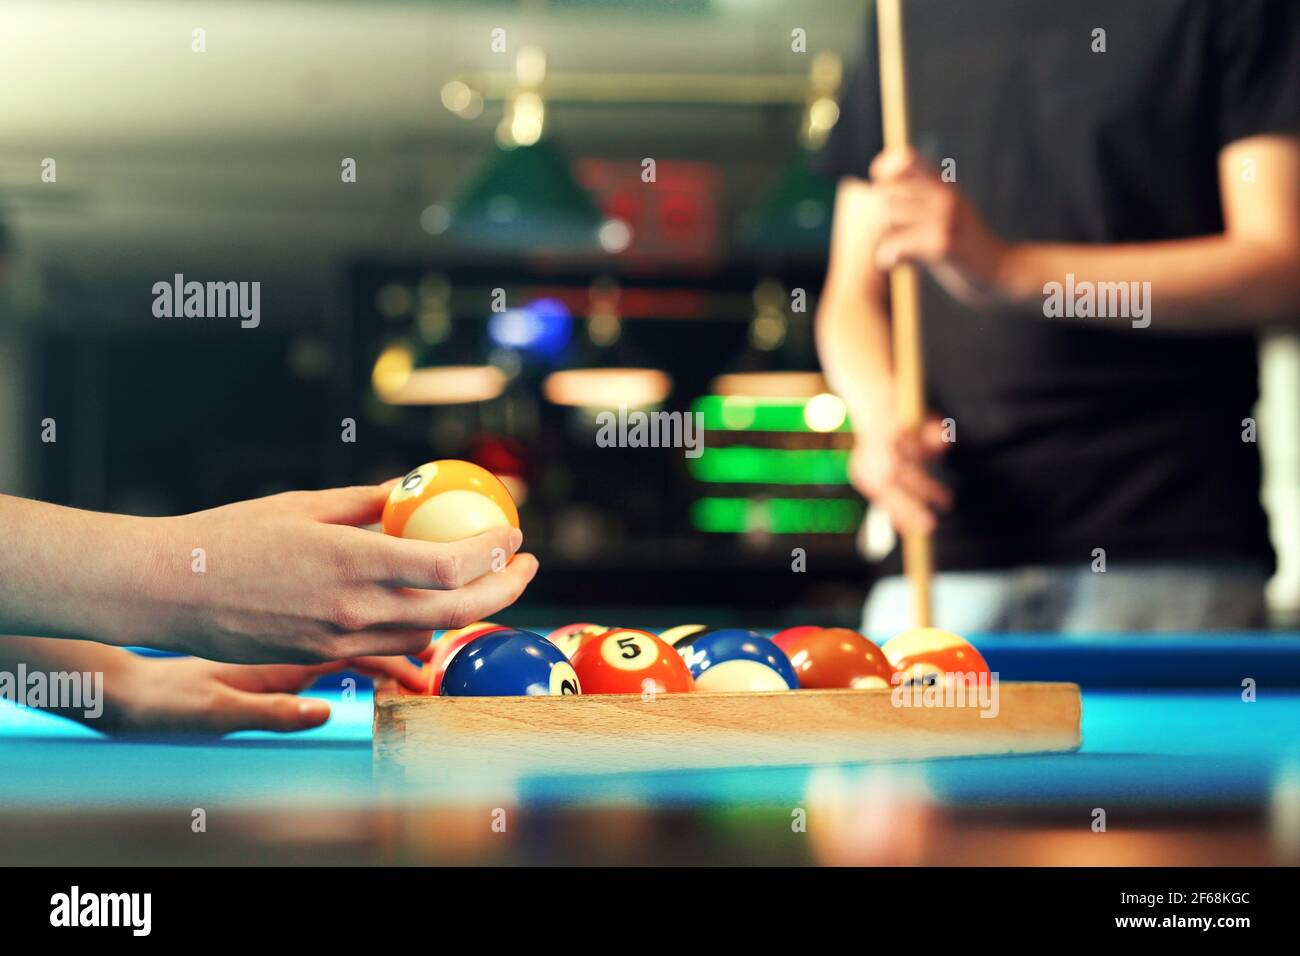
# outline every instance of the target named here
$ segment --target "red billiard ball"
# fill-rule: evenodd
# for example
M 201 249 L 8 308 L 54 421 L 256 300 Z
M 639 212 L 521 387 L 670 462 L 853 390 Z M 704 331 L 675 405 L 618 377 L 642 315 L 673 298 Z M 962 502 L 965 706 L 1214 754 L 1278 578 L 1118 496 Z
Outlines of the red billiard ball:
M 585 694 L 622 694 L 652 692 L 658 694 L 687 692 L 693 690 L 693 679 L 686 663 L 680 654 L 655 635 L 643 630 L 619 628 L 588 639 L 573 653 L 572 662 Z
M 786 628 L 776 633 L 770 640 L 789 655 L 789 645 L 808 634 L 814 633 L 823 629 L 817 626 L 806 625 Z
M 609 632 L 613 628 L 590 623 L 574 623 L 557 628 L 546 635 L 547 639 L 557 646 L 566 657 L 572 660 L 575 653 L 587 641 L 602 634 Z
M 784 648 L 798 677 L 800 687 L 817 689 L 840 688 L 864 689 L 890 687 L 894 670 L 879 647 L 855 631 L 844 628 L 816 629 L 793 640 Z
M 959 635 L 936 628 L 917 628 L 903 632 L 887 641 L 881 648 L 893 668 L 907 681 L 929 684 L 941 681 L 951 684 L 956 674 L 973 675 L 972 680 L 986 680 L 991 676 L 989 667 L 976 648 Z
M 451 542 L 468 538 L 494 527 L 519 527 L 518 511 L 503 483 L 483 467 L 467 462 L 455 460 L 439 460 L 422 465 L 412 471 L 392 488 L 382 513 L 381 528 L 387 535 L 438 542 Z

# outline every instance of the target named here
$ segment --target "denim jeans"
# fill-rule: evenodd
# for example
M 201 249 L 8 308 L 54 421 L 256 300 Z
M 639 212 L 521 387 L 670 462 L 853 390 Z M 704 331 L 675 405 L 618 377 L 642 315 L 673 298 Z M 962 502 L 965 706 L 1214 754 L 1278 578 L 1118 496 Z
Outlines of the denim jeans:
M 1023 631 L 1079 634 L 1148 631 L 1188 631 L 1261 628 L 1266 622 L 1264 591 L 1269 575 L 1263 566 L 1249 563 L 1165 562 L 1117 567 L 1097 573 L 1088 566 L 1035 567 L 1001 571 L 946 572 L 935 575 L 932 588 L 932 616 L 936 625 L 962 634 L 991 631 Z M 881 641 L 912 626 L 909 588 L 903 577 L 883 577 L 871 590 L 864 609 L 863 633 Z

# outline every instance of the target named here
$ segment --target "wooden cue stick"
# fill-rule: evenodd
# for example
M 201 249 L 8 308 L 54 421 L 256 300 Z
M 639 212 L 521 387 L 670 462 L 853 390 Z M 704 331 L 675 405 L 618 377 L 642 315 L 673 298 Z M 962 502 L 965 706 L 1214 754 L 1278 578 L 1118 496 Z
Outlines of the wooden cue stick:
M 904 429 L 919 431 L 924 415 L 924 383 L 921 353 L 918 272 L 909 262 L 892 267 L 890 274 L 893 355 L 898 419 Z M 884 147 L 888 149 L 907 147 L 909 139 L 901 0 L 877 0 L 877 17 Z M 931 586 L 933 563 L 930 537 L 923 533 L 909 532 L 902 535 L 904 572 L 911 586 L 915 627 L 931 626 Z

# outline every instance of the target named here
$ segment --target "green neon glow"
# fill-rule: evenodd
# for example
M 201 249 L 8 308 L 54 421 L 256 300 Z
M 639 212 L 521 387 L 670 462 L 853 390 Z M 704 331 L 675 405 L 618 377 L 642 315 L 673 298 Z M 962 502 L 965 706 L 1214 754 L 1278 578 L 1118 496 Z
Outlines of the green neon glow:
M 749 531 L 764 530 L 778 534 L 809 533 L 843 534 L 854 532 L 862 520 L 863 506 L 860 502 L 844 499 L 813 499 L 777 498 L 764 500 L 737 498 L 711 497 L 700 499 L 693 503 L 690 516 L 691 524 L 698 530 L 710 533 L 741 533 Z
M 732 396 L 709 395 L 697 399 L 692 406 L 693 411 L 703 414 L 704 429 L 719 431 L 812 432 L 805 418 L 804 410 L 807 403 L 805 399 L 773 399 Z M 848 432 L 852 428 L 846 419 L 834 432 Z
M 838 485 L 847 483 L 848 452 L 844 450 L 822 449 L 792 450 L 759 448 L 747 446 L 732 446 L 723 448 L 706 448 L 698 458 L 689 460 L 689 469 L 693 477 L 701 482 L 720 483 L 809 484 Z

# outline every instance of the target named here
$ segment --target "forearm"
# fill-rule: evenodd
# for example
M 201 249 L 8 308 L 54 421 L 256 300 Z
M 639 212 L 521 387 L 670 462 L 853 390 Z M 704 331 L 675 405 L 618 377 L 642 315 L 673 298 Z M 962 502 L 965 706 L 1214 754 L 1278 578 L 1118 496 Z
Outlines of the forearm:
M 100 672 L 114 669 L 122 662 L 134 656 L 129 651 L 89 641 L 62 640 L 34 637 L 0 635 L 0 671 L 14 672 L 20 664 L 25 665 L 28 671 L 83 671 Z
M 1274 244 L 1225 234 L 1184 240 L 1117 245 L 1012 244 L 1006 248 L 993 283 L 1013 302 L 1033 309 L 1043 308 L 1054 288 L 1094 289 L 1109 283 L 1124 284 L 1150 308 L 1151 328 L 1173 331 L 1245 329 L 1300 320 L 1300 252 Z M 1076 321 L 1131 327 L 1133 308 L 1127 314 L 1079 316 Z
M 0 672 L 12 675 L 16 699 L 50 713 L 59 714 L 110 733 L 118 724 L 123 711 L 123 696 L 133 669 L 140 659 L 127 650 L 86 641 L 10 636 L 0 636 Z M 54 675 L 81 675 L 79 691 L 70 698 L 56 692 L 56 688 L 68 687 L 67 680 Z M 43 675 L 42 681 L 34 682 L 35 675 Z
M 0 630 L 65 638 L 92 638 L 110 643 L 127 643 L 140 615 L 148 613 L 148 585 L 158 560 L 160 523 L 167 519 L 149 519 L 82 511 L 14 497 L 0 495 L 0 613 Z
M 855 426 L 860 428 L 881 417 L 891 415 L 894 407 L 891 334 L 883 293 L 873 288 L 863 292 L 829 290 L 821 299 L 816 320 L 816 338 L 820 361 L 830 387 L 845 403 Z

